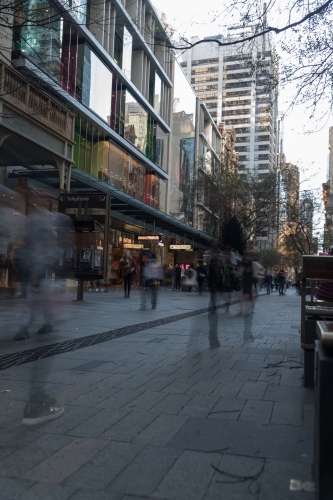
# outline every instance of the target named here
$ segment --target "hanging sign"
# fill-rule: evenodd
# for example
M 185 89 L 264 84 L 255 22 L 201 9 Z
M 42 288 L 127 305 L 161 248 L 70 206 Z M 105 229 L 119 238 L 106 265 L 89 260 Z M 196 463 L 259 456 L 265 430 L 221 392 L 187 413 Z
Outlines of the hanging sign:
M 157 241 L 161 238 L 157 235 L 139 235 L 138 238 L 139 241 Z
M 124 249 L 141 249 L 145 246 L 142 244 L 126 243 L 124 243 L 123 246 Z
M 190 245 L 180 245 L 176 244 L 178 245 L 170 245 L 170 250 L 183 250 L 192 251 L 192 246 Z

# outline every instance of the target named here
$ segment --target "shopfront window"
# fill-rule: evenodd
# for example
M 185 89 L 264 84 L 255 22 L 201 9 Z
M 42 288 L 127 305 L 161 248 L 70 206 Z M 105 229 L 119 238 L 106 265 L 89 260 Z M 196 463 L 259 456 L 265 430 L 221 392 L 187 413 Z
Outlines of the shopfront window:
M 79 41 L 77 32 L 70 23 L 65 23 L 63 37 L 62 46 L 61 69 L 61 87 L 72 96 L 76 96 L 76 75 L 77 65 L 78 45 Z M 82 96 L 82 92 L 80 98 L 80 100 Z
M 160 78 L 156 72 L 155 73 L 154 93 L 154 107 L 155 111 L 159 114 L 161 114 L 161 95 L 162 83 Z
M 112 74 L 110 71 L 91 50 L 90 55 L 90 84 L 89 107 L 101 117 L 105 122 L 110 123 L 111 107 Z
M 51 6 L 48 1 L 37 1 L 29 0 L 23 3 L 23 10 L 22 14 L 23 18 L 23 24 L 21 30 L 21 35 L 19 44 L 21 52 L 25 55 L 42 70 L 53 78 L 58 82 L 60 81 L 61 67 L 61 52 L 63 28 L 63 19 L 55 8 Z
M 164 132 L 159 125 L 155 124 L 154 129 L 154 140 L 155 144 L 154 149 L 154 160 L 153 158 L 154 163 L 164 170 L 166 171 L 167 167 L 168 147 L 169 135 Z
M 110 125 L 111 115 L 112 83 L 113 77 L 112 73 L 92 51 L 86 44 L 79 41 L 78 48 L 77 69 L 76 74 L 75 97 L 97 114 L 106 122 Z
M 124 137 L 135 146 L 145 154 L 147 149 L 148 143 L 147 138 L 148 113 L 134 98 L 127 90 L 125 93 L 125 126 Z
M 126 76 L 131 80 L 132 53 L 132 43 L 133 45 L 132 37 L 126 28 L 124 26 L 123 41 L 123 46 L 122 65 L 122 69 Z
M 193 193 L 194 171 L 195 133 L 195 121 L 196 97 L 187 79 L 180 68 L 176 63 L 175 68 L 174 91 L 173 126 L 172 145 L 172 162 L 170 176 L 170 213 L 175 217 L 181 217 L 191 225 L 193 222 Z
M 153 173 L 142 163 L 105 137 L 104 132 L 85 119 L 76 118 L 75 131 L 74 166 L 79 168 L 107 183 L 156 208 L 165 212 L 166 208 L 166 183 L 161 181 L 160 178 Z

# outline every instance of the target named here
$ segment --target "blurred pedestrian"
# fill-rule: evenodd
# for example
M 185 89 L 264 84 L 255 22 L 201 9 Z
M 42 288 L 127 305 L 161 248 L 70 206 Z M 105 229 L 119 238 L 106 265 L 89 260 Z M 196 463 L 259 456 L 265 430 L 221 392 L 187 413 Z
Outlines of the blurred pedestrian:
M 124 298 L 128 298 L 130 297 L 130 293 L 132 280 L 133 275 L 136 273 L 136 266 L 134 261 L 129 250 L 125 250 L 123 257 L 120 261 L 121 271 L 124 284 Z
M 146 282 L 146 286 L 141 295 L 141 310 L 145 310 L 146 308 L 147 295 L 150 293 L 152 309 L 156 309 L 157 303 L 158 293 L 158 289 L 161 282 L 164 276 L 163 265 L 156 262 L 156 258 L 154 254 L 152 254 L 151 257 L 145 264 L 143 271 Z
M 203 292 L 203 288 L 206 278 L 207 280 L 207 270 L 205 266 L 203 265 L 202 261 L 199 261 L 199 265 L 196 270 L 197 274 L 198 286 L 198 291 L 201 296 Z
M 238 262 L 235 254 L 230 246 L 226 246 L 223 253 L 223 294 L 225 301 L 225 313 L 228 315 L 231 301 L 232 293 L 235 287 L 235 270 L 238 264 Z
M 180 290 L 181 279 L 182 275 L 182 271 L 181 267 L 179 263 L 176 263 L 175 270 L 175 290 Z
M 267 295 L 271 293 L 271 289 L 273 278 L 270 272 L 271 271 L 266 271 L 265 277 L 264 280 L 264 285 L 266 288 Z
M 208 285 L 210 289 L 210 313 L 208 317 L 209 319 L 209 341 L 211 349 L 219 348 L 220 344 L 218 338 L 217 330 L 218 322 L 218 314 L 219 302 L 223 286 L 223 255 L 219 247 L 219 243 L 217 239 L 213 239 L 211 242 L 211 248 L 208 254 Z
M 278 282 L 279 295 L 283 295 L 284 293 L 285 280 L 285 276 L 283 271 L 280 271 L 277 276 Z
M 189 266 L 187 273 L 187 283 L 189 287 L 189 293 L 191 293 L 193 288 L 193 287 L 198 285 L 197 277 L 197 273 L 194 267 L 193 263 L 192 262 Z

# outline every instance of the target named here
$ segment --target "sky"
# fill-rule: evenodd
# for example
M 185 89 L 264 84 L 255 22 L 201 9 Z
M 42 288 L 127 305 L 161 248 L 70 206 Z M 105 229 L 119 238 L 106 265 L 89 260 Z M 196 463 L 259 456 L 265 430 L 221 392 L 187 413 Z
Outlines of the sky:
M 288 112 L 293 96 L 293 88 L 280 89 L 279 106 L 279 113 L 286 113 L 284 121 L 284 151 L 287 162 L 295 164 L 307 170 L 306 177 L 311 176 L 311 181 L 306 188 L 319 188 L 326 179 L 328 159 L 328 128 L 333 125 L 333 117 L 318 122 L 309 118 L 309 112 L 303 107 L 299 106 Z M 165 13 L 168 21 L 178 32 L 188 37 L 195 36 L 203 37 L 223 33 L 225 17 L 218 15 L 223 4 L 220 0 L 205 0 L 204 4 L 196 0 L 153 0 L 154 7 Z M 323 111 L 325 110 L 325 103 L 322 103 Z M 216 18 L 215 22 L 211 21 Z

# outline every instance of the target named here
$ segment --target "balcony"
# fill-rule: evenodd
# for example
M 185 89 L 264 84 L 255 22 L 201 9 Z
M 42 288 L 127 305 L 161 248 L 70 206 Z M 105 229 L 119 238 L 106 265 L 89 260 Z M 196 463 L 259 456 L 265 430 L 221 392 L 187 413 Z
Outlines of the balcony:
M 18 114 L 23 115 L 43 126 L 67 141 L 74 144 L 74 122 L 75 116 L 57 101 L 36 87 L 30 84 L 16 71 L 0 63 L 0 88 L 2 89 L 1 98 L 8 106 L 15 110 Z

